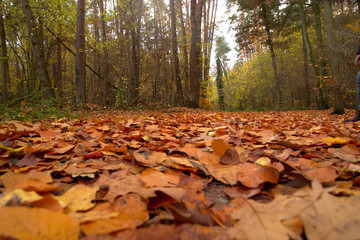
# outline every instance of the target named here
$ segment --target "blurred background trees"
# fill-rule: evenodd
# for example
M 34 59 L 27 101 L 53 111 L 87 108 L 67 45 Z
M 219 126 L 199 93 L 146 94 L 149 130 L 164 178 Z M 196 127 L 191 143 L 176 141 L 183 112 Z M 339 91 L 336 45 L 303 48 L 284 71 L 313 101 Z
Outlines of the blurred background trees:
M 229 67 L 227 54 L 231 49 L 226 41 L 226 36 L 216 36 L 218 0 L 15 0 L 0 0 L 1 86 L 1 103 L 9 107 L 19 105 L 22 100 L 31 103 L 72 105 L 76 103 L 87 103 L 124 108 L 135 107 L 145 107 L 149 108 L 179 106 L 199 107 L 226 110 L 247 110 L 305 108 L 325 108 L 334 107 L 339 113 L 346 107 L 351 108 L 357 106 L 355 78 L 357 70 L 353 62 L 360 38 L 359 2 L 342 0 L 325 1 L 330 5 L 318 0 L 228 0 L 228 7 L 237 10 L 234 14 L 229 14 L 236 37 L 238 57 L 235 65 Z M 83 9 L 83 26 L 79 25 L 82 15 L 79 9 Z

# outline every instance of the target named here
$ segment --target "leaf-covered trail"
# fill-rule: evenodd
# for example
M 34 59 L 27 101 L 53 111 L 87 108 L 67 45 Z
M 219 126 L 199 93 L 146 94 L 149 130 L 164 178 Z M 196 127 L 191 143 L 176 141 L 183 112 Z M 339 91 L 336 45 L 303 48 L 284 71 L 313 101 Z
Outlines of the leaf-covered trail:
M 166 112 L 141 112 L 96 113 L 93 118 L 69 120 L 65 119 L 49 122 L 28 123 L 11 121 L 3 123 L 0 127 L 0 235 L 17 239 L 255 239 L 358 239 L 360 219 L 360 176 L 360 123 L 344 123 L 344 116 L 329 115 L 329 111 L 311 111 L 240 113 L 221 113 L 182 109 L 174 109 Z

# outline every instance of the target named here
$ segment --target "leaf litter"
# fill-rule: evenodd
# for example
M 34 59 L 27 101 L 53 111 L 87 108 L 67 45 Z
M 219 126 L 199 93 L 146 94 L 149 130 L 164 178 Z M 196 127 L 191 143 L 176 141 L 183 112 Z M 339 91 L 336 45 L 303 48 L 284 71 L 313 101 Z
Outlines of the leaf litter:
M 344 116 L 331 116 L 328 111 L 303 111 L 260 113 L 222 113 L 178 108 L 173 111 L 141 112 L 94 113 L 92 118 L 33 123 L 10 121 L 0 124 L 0 237 L 10 239 L 186 239 L 357 239 L 360 235 L 360 217 L 357 213 L 360 209 L 360 123 L 344 123 Z

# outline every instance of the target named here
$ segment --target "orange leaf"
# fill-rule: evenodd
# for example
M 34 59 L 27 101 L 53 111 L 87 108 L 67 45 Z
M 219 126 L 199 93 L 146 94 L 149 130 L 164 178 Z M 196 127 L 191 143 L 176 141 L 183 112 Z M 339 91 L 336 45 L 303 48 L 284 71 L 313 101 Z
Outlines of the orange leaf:
M 214 151 L 217 155 L 222 156 L 225 154 L 226 150 L 230 149 L 231 148 L 229 144 L 227 143 L 222 139 L 216 139 L 214 140 L 213 140 L 211 145 Z
M 126 229 L 133 229 L 142 224 L 149 219 L 149 215 L 147 209 L 147 205 L 141 198 L 141 197 L 135 194 L 131 194 L 121 198 L 117 201 L 119 205 L 118 208 L 118 216 L 108 219 L 102 219 L 87 223 L 81 224 L 81 230 L 87 235 L 95 233 L 110 233 Z
M 321 182 L 330 182 L 335 180 L 338 176 L 335 169 L 334 169 L 330 167 L 326 167 L 322 168 L 316 168 L 306 171 L 305 170 L 305 175 L 312 179 L 317 179 Z
M 146 187 L 173 187 L 178 185 L 180 180 L 179 181 L 179 176 L 175 176 L 177 175 L 163 173 L 157 170 L 150 168 L 149 168 L 142 172 L 140 179 L 144 182 Z
M 0 235 L 18 239 L 32 239 L 36 240 L 38 239 L 67 240 L 77 240 L 79 235 L 79 227 L 78 222 L 71 217 L 60 213 L 50 211 L 45 209 L 37 208 L 15 207 L 2 207 L 0 210 Z
M 263 183 L 268 182 L 272 183 L 277 184 L 279 179 L 280 175 L 279 171 L 275 168 L 268 166 L 261 166 L 254 164 L 250 163 L 246 163 L 243 168 L 239 171 L 237 176 L 238 181 L 242 183 L 245 186 L 251 188 L 256 188 Z

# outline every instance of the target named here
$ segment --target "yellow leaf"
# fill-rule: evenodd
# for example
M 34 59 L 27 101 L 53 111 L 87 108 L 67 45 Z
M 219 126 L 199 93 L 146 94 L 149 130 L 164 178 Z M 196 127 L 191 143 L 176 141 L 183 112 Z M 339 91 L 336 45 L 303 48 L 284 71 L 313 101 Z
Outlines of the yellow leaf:
M 60 213 L 50 211 L 45 209 L 37 208 L 15 207 L 2 207 L 0 210 L 0 235 L 18 239 L 23 239 L 40 240 L 44 239 L 59 240 L 77 240 L 79 233 L 79 223 L 71 217 Z
M 92 202 L 96 197 L 96 192 L 98 191 L 98 187 L 89 187 L 81 184 L 77 184 L 79 185 L 76 185 L 70 189 L 64 194 L 55 198 L 58 200 L 62 207 L 64 207 L 66 212 L 72 212 L 89 210 L 91 208 L 96 204 Z
M 321 141 L 329 146 L 331 146 L 337 144 L 344 145 L 342 144 L 347 144 L 351 142 L 351 139 L 350 138 L 338 137 L 332 138 L 334 137 L 326 137 L 328 138 L 323 138 Z
M 4 194 L 1 196 L 0 197 L 0 206 L 4 206 L 8 201 L 16 197 L 18 197 L 21 201 L 21 203 L 26 202 L 30 203 L 36 201 L 41 200 L 43 197 L 38 194 L 34 191 L 25 191 L 22 189 L 16 189 L 6 194 Z
M 271 166 L 271 160 L 267 157 L 262 157 L 258 159 L 258 161 L 257 159 L 255 163 L 260 165 L 263 166 Z

